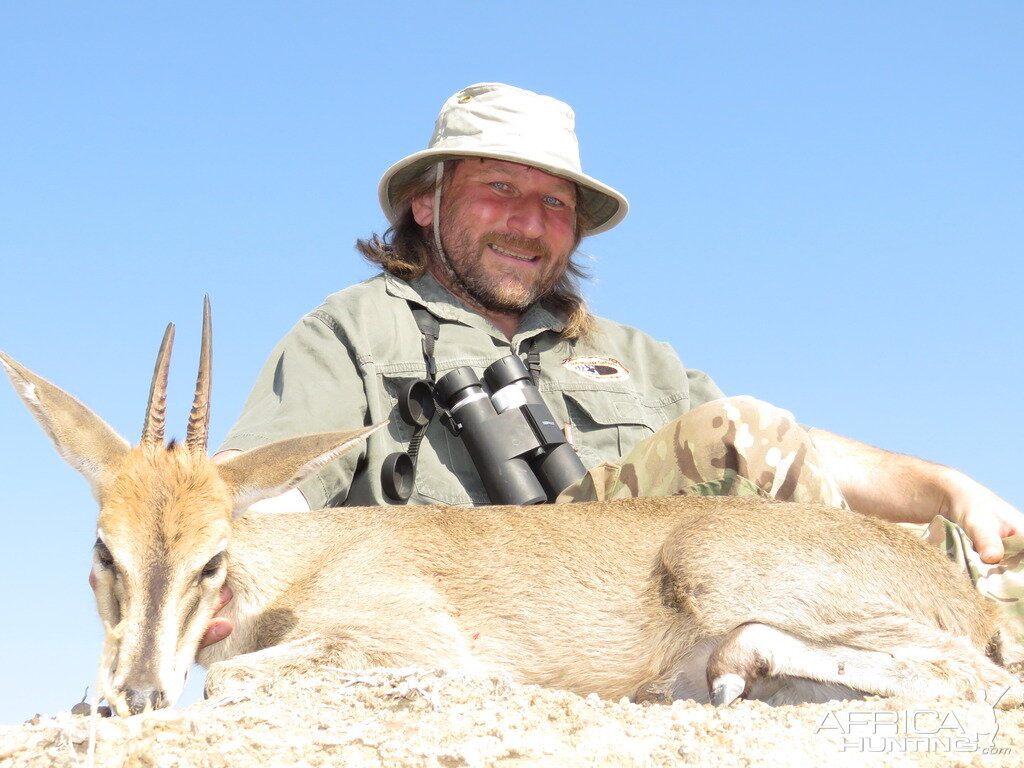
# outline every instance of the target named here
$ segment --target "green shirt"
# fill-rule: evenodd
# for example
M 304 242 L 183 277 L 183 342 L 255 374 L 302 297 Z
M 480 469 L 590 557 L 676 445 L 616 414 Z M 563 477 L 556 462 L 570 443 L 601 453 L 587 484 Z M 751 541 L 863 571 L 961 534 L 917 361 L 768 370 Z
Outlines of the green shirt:
M 425 307 L 441 324 L 435 350 L 438 379 L 454 367 L 469 366 L 481 373 L 487 365 L 511 353 L 525 355 L 534 338 L 541 362 L 540 390 L 557 423 L 569 425 L 576 449 L 587 468 L 604 461 L 615 461 L 640 441 L 697 405 L 724 396 L 710 378 L 698 371 L 687 371 L 671 347 L 633 328 L 597 317 L 595 334 L 569 342 L 558 337 L 564 321 L 539 305 L 527 310 L 511 342 L 485 318 L 471 311 L 429 275 L 409 283 L 385 273 L 332 295 L 297 324 L 274 349 L 256 381 L 241 416 L 224 441 L 222 449 L 246 449 L 295 435 L 349 429 L 390 420 L 388 427 L 375 433 L 360 450 L 354 449 L 299 487 L 311 507 L 388 504 L 379 479 L 381 464 L 390 453 L 407 450 L 414 429 L 396 413 L 397 395 L 404 383 L 427 376 L 420 335 L 409 302 Z M 409 504 L 489 504 L 481 480 L 460 438 L 452 436 L 435 416 L 420 447 L 415 487 Z

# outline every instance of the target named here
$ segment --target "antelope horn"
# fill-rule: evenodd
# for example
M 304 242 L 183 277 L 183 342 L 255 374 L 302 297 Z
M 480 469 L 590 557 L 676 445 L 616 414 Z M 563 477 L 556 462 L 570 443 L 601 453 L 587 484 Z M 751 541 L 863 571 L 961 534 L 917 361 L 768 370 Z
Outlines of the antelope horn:
M 168 375 L 171 351 L 174 337 L 174 323 L 169 323 L 165 331 L 158 354 L 152 379 L 142 437 L 141 444 L 163 445 L 164 435 Z
M 208 294 L 204 299 L 202 336 L 199 367 L 193 405 L 190 413 L 186 437 L 186 446 L 191 452 L 205 453 L 207 448 L 210 414 L 212 338 L 210 304 Z

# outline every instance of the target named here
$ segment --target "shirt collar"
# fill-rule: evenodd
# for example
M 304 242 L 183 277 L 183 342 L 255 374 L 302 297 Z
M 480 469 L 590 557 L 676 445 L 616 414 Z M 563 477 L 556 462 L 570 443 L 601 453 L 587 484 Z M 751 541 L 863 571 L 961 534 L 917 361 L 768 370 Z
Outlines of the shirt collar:
M 437 318 L 459 323 L 482 330 L 498 338 L 505 339 L 504 335 L 487 319 L 469 309 L 428 272 L 418 279 L 407 281 L 384 272 L 386 291 L 391 295 L 422 305 Z M 545 331 L 561 332 L 565 326 L 565 320 L 538 303 L 526 310 L 511 343 L 534 336 Z

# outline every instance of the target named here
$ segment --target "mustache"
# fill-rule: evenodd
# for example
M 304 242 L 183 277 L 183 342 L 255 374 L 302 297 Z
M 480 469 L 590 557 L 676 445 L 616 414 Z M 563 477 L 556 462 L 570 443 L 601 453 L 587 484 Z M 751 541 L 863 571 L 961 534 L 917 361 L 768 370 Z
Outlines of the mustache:
M 515 233 L 493 231 L 484 233 L 480 239 L 481 245 L 494 244 L 507 249 L 519 251 L 534 256 L 545 258 L 550 256 L 550 248 L 540 239 L 529 238 Z

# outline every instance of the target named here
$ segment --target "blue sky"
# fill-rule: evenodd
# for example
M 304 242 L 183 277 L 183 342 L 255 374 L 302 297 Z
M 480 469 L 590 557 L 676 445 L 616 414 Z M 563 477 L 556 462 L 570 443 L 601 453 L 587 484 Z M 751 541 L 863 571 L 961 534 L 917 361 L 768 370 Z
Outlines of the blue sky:
M 343 3 L 10 3 L 0 11 L 0 285 L 0 348 L 79 397 L 125 436 L 138 439 L 154 354 L 166 321 L 179 326 L 170 402 L 170 432 L 182 435 L 195 371 L 202 295 L 211 294 L 215 321 L 213 442 L 225 435 L 269 350 L 296 320 L 329 293 L 370 276 L 351 243 L 385 226 L 374 193 L 380 174 L 395 160 L 426 145 L 437 110 L 449 94 L 472 82 L 504 81 L 565 99 L 576 109 L 585 169 L 630 197 L 632 212 L 618 228 L 584 243 L 595 275 L 586 292 L 595 310 L 671 343 L 688 366 L 707 370 L 729 394 L 752 394 L 792 410 L 805 423 L 962 468 L 1020 507 L 1022 316 L 1018 294 L 1024 278 L 1022 103 L 1024 4 L 1007 2 L 544 3 L 387 3 L 352 9 Z M 70 707 L 93 678 L 101 634 L 86 582 L 96 511 L 84 480 L 65 466 L 10 389 L 0 388 L 0 468 L 6 547 L 0 562 L 0 609 L 10 627 L 0 641 L 0 724 Z

